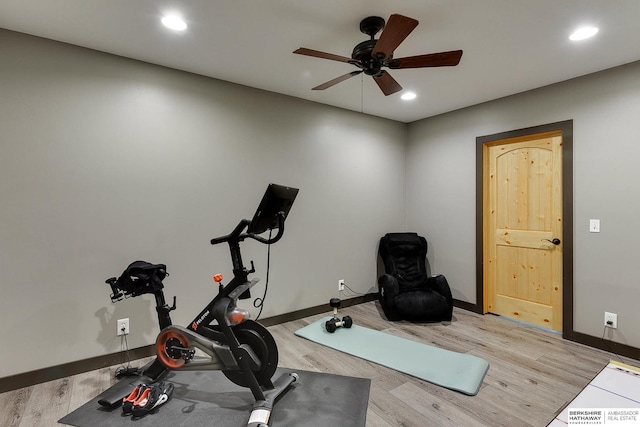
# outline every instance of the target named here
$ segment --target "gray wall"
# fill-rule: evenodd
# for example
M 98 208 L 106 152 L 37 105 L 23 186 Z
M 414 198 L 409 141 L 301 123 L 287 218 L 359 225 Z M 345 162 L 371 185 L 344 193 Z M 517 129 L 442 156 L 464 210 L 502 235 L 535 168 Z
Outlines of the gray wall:
M 640 63 L 634 63 L 603 72 L 416 122 L 409 125 L 407 153 L 407 226 L 424 234 L 430 242 L 430 261 L 433 271 L 444 273 L 452 286 L 454 298 L 472 303 L 476 302 L 475 251 L 475 163 L 476 137 L 571 119 L 574 127 L 574 330 L 596 337 L 602 336 L 604 311 L 618 313 L 618 330 L 607 332 L 607 337 L 624 344 L 640 348 L 640 327 L 638 261 L 640 194 Z M 589 218 L 601 219 L 601 234 L 588 233 Z
M 240 218 L 250 216 L 269 181 L 301 188 L 288 222 L 286 237 L 272 248 L 271 286 L 263 317 L 271 316 L 326 303 L 335 293 L 337 279 L 345 279 L 356 292 L 373 292 L 376 272 L 375 255 L 378 238 L 387 231 L 413 229 L 429 238 L 431 270 L 447 275 L 456 299 L 475 303 L 475 137 L 569 119 L 574 119 L 575 331 L 601 336 L 604 310 L 619 313 L 619 329 L 609 336 L 616 341 L 640 348 L 636 248 L 640 231 L 635 222 L 640 202 L 636 161 L 640 156 L 640 63 L 633 64 L 406 125 L 11 32 L 0 30 L 0 316 L 0 341 L 19 348 L 19 357 L 4 357 L 0 377 L 119 351 L 122 343 L 115 337 L 116 319 L 131 317 L 130 347 L 152 344 L 157 332 L 152 297 L 146 296 L 111 304 L 105 278 L 118 274 L 134 259 L 167 263 L 171 276 L 165 281 L 167 297 L 178 296 L 178 310 L 172 313 L 176 323 L 186 324 L 215 291 L 210 276 L 219 271 L 231 276 L 226 247 L 210 247 L 208 238 L 228 232 Z M 265 278 L 266 247 L 247 241 L 245 260 L 255 259 L 259 277 Z M 588 233 L 588 218 L 602 219 L 602 233 Z M 264 288 L 260 283 L 253 296 L 260 295 Z
M 251 216 L 269 181 L 301 188 L 291 213 L 284 239 L 272 247 L 271 281 L 263 318 L 325 303 L 337 293 L 337 279 L 344 279 L 356 292 L 371 292 L 375 284 L 377 239 L 387 231 L 404 229 L 406 125 L 363 115 L 16 33 L 0 31 L 0 319 L 0 342 L 15 349 L 16 357 L 4 354 L 0 377 L 119 351 L 122 343 L 115 336 L 117 318 L 131 318 L 130 348 L 153 343 L 157 330 L 153 298 L 149 295 L 111 304 L 105 278 L 119 274 L 134 259 L 166 263 L 170 273 L 165 289 L 167 297 L 178 296 L 178 310 L 172 313 L 175 323 L 186 324 L 217 291 L 210 276 L 220 271 L 231 277 L 228 248 L 209 246 L 209 238 L 228 233 L 241 218 Z M 254 260 L 262 281 L 255 289 L 254 297 L 263 293 L 267 246 L 247 241 L 244 261 Z M 241 301 L 242 306 L 251 307 L 251 301 Z

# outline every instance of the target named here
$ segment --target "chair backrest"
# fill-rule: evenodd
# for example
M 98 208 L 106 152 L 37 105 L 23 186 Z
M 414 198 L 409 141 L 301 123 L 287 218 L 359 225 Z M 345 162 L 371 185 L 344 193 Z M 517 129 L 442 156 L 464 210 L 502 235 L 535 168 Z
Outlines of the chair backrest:
M 397 278 L 400 290 L 402 292 L 424 286 L 427 280 L 427 276 L 425 260 L 428 248 L 426 239 L 416 233 L 407 232 L 409 233 L 388 233 L 380 239 L 379 254 L 384 264 L 386 274 L 389 274 Z

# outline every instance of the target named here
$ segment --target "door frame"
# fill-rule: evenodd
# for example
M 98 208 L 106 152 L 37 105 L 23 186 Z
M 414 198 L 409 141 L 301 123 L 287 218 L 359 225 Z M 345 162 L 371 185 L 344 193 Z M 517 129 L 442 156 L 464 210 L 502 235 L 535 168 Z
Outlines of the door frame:
M 573 302 L 573 147 L 573 120 L 559 122 L 482 136 L 476 138 L 476 303 L 473 311 L 484 315 L 484 254 L 483 219 L 484 211 L 483 207 L 484 195 L 484 163 L 483 159 L 484 145 L 494 141 L 525 136 L 552 131 L 562 131 L 562 196 L 563 230 L 562 236 L 563 252 L 563 284 L 562 307 L 563 314 L 562 329 L 562 337 L 573 341 L 573 315 L 574 311 Z

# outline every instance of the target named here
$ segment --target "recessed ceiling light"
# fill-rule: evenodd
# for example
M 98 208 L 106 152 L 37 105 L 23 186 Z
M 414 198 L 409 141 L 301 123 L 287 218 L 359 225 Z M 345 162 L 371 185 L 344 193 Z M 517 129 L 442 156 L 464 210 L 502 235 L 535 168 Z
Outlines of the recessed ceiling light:
M 577 29 L 577 30 L 569 36 L 570 40 L 576 41 L 583 40 L 589 38 L 593 36 L 598 32 L 598 28 L 594 27 L 584 27 Z
M 167 27 L 174 30 L 178 31 L 182 31 L 186 29 L 187 27 L 186 23 L 180 18 L 176 16 L 172 15 L 170 16 L 166 16 L 161 19 L 162 23 Z
M 412 100 L 416 98 L 417 96 L 415 93 L 411 92 L 405 92 L 401 97 L 401 99 L 406 100 Z

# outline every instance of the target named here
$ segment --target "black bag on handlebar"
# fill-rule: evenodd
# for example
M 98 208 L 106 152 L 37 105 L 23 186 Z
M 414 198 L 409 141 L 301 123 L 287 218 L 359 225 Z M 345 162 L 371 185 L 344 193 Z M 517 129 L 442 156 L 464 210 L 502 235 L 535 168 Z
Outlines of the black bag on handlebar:
M 162 281 L 168 274 L 166 271 L 166 265 L 162 264 L 153 264 L 143 261 L 135 261 L 129 265 L 117 280 L 115 286 L 122 291 L 125 295 L 134 297 L 146 293 L 152 293 L 160 290 L 164 287 Z

